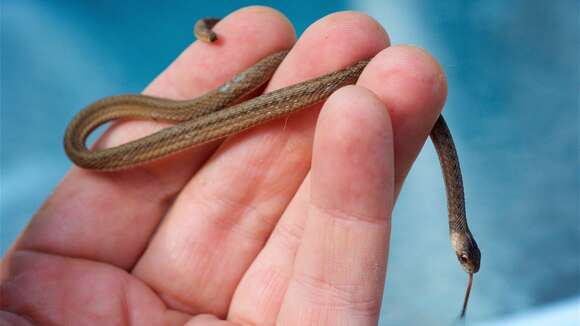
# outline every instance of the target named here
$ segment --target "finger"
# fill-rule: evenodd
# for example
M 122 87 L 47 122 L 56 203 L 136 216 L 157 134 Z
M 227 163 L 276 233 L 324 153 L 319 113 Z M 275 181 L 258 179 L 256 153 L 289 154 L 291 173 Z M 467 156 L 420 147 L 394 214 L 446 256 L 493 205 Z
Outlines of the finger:
M 383 104 L 372 92 L 357 86 L 349 86 L 338 91 L 327 101 L 317 126 L 313 151 L 310 205 L 303 238 L 297 253 L 293 274 L 281 308 L 278 324 L 301 324 L 305 321 L 323 321 L 328 324 L 338 323 L 368 325 L 377 324 L 382 294 L 390 229 L 390 213 L 392 209 L 394 195 L 394 160 L 391 124 L 388 114 Z
M 447 94 L 447 84 L 444 72 L 435 59 L 424 50 L 411 46 L 393 46 L 379 53 L 369 64 L 356 83 L 371 90 L 378 96 L 388 109 L 392 120 L 394 136 L 395 160 L 395 184 L 396 194 L 399 193 L 404 180 L 442 110 Z
M 302 113 L 251 130 L 227 141 L 182 192 L 166 221 L 159 230 L 135 270 L 135 275 L 147 281 L 157 292 L 162 293 L 170 306 L 192 313 L 205 312 L 225 317 L 233 293 L 241 277 L 263 246 L 278 218 L 294 194 L 309 168 L 313 126 L 316 116 L 316 107 Z M 364 58 L 371 57 L 386 45 L 387 37 L 377 23 L 367 16 L 353 13 L 342 13 L 329 16 L 316 23 L 304 33 L 275 75 L 269 90 L 291 84 L 339 69 Z
M 406 173 L 409 169 L 440 111 L 446 95 L 446 87 L 444 73 L 434 59 L 424 51 L 408 46 L 394 46 L 380 52 L 363 72 L 358 82 L 370 89 L 381 98 L 391 113 L 394 133 L 395 157 L 395 177 L 397 194 L 400 189 Z M 240 320 L 249 320 L 255 324 L 268 323 L 275 321 L 281 301 L 289 283 L 292 272 L 295 254 L 300 243 L 306 219 L 306 208 L 309 196 L 309 180 L 307 179 L 301 187 L 269 238 L 265 247 L 249 269 L 236 292 L 230 314 L 236 314 Z
M 175 157 L 146 167 L 113 173 L 99 173 L 73 168 L 35 217 L 17 244 L 16 248 L 42 251 L 54 254 L 108 262 L 127 269 L 131 268 L 142 253 L 156 227 L 172 203 L 175 195 L 211 152 L 214 144 L 182 153 Z M 223 38 L 215 45 L 194 43 L 165 71 L 147 89 L 147 94 L 175 98 L 194 97 L 227 80 L 234 74 L 247 68 L 264 56 L 291 46 L 294 39 L 293 30 L 286 18 L 274 10 L 262 7 L 249 7 L 231 14 L 216 26 L 216 31 Z M 109 146 L 142 136 L 160 128 L 161 124 L 150 122 L 129 122 L 118 125 L 106 135 L 103 144 Z M 260 39 L 260 45 L 250 42 L 253 38 Z

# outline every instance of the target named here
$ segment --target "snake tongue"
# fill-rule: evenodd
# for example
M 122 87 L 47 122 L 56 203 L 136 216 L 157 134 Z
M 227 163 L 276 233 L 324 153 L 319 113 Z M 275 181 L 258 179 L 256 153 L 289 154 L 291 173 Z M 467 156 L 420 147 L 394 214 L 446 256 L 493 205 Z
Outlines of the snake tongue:
M 463 319 L 465 316 L 469 299 L 470 294 L 472 286 L 473 280 L 473 273 L 468 273 L 468 282 L 465 295 L 464 301 L 462 309 L 460 316 L 460 319 Z

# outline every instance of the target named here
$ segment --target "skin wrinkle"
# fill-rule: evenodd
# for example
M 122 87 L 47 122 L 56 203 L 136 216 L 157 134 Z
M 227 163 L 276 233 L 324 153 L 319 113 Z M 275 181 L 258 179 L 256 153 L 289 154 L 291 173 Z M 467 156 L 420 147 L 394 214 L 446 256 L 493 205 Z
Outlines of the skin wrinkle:
M 377 316 L 380 310 L 380 304 L 375 297 L 367 300 L 358 301 L 354 299 L 353 290 L 361 287 L 356 285 L 338 285 L 319 276 L 319 278 L 302 273 L 293 275 L 293 283 L 297 286 L 304 288 L 308 296 L 304 298 L 309 301 L 307 303 L 315 306 L 326 307 L 330 309 L 349 310 L 353 310 L 362 313 L 366 316 Z M 364 287 L 361 292 L 365 292 Z M 363 299 L 367 296 L 362 295 Z
M 344 209 L 336 207 L 321 206 L 315 202 L 311 202 L 311 208 L 317 212 L 312 214 L 320 214 L 326 216 L 331 219 L 340 220 L 349 223 L 357 223 L 362 222 L 362 223 L 383 228 L 388 223 L 384 217 L 385 216 L 368 215 L 363 212 L 359 212 L 345 211 Z
M 278 237 L 281 241 L 278 243 L 285 245 L 287 249 L 291 249 L 295 252 L 297 249 L 301 239 L 304 232 L 304 228 L 301 224 L 295 223 L 279 223 L 274 229 L 272 236 Z
M 355 226 L 342 224 L 340 220 L 332 219 L 328 222 L 323 224 L 329 231 L 327 236 L 321 239 L 319 245 L 321 253 L 308 258 L 307 262 L 320 260 L 319 268 L 303 272 L 311 277 L 324 279 L 337 286 L 348 288 L 357 283 L 360 287 L 359 291 L 360 295 L 375 292 L 380 297 L 382 291 L 382 287 L 375 287 L 372 289 L 364 286 L 376 283 L 369 283 L 366 270 L 373 266 L 385 258 L 376 256 L 383 251 L 374 252 L 369 254 L 376 246 L 363 243 L 359 243 L 355 240 L 366 234 L 371 235 L 384 235 L 386 228 L 380 228 L 373 230 L 367 230 L 366 225 L 359 225 Z M 343 247 L 349 247 L 359 254 L 346 258 L 342 258 Z M 378 275 L 383 275 L 384 271 L 380 269 Z M 339 239 L 332 242 L 329 239 Z M 352 266 L 357 266 L 363 268 L 356 268 Z M 365 270 L 362 274 L 359 270 Z M 347 281 L 339 281 L 343 279 Z
M 225 211 L 229 212 L 227 217 L 220 214 L 207 214 L 208 217 L 216 216 L 216 218 L 210 218 L 206 220 L 210 223 L 220 228 L 221 232 L 225 235 L 232 233 L 240 235 L 246 239 L 261 243 L 264 241 L 263 236 L 263 231 L 275 225 L 275 221 L 269 221 L 270 214 L 260 212 L 261 210 L 258 206 L 246 203 L 245 198 L 237 200 L 230 200 L 214 196 L 211 196 L 207 202 L 208 207 L 219 207 L 219 209 L 208 209 L 211 211 Z M 244 223 L 244 219 L 253 221 L 251 227 Z M 247 193 L 249 197 L 253 197 L 251 193 Z M 259 226 L 258 230 L 253 226 Z
M 258 300 L 255 304 L 251 306 L 252 315 L 257 316 L 262 316 L 262 318 L 257 322 L 247 314 L 232 314 L 231 309 L 228 312 L 228 320 L 229 320 L 237 324 L 248 325 L 255 325 L 264 324 L 264 316 L 273 316 L 273 319 L 278 314 L 282 298 L 291 275 L 284 274 L 274 269 L 270 269 L 266 272 L 260 271 L 249 274 L 243 278 L 250 279 L 254 278 L 258 281 L 260 285 L 257 290 L 255 289 Z
M 280 301 L 286 290 L 286 286 L 292 275 L 289 273 L 285 273 L 279 268 L 272 267 L 251 272 L 245 277 L 249 279 L 257 279 L 259 286 L 256 294 L 259 299 L 258 305 L 254 305 L 255 309 L 260 309 L 263 307 L 270 307 L 270 304 L 273 300 Z M 237 316 L 233 319 L 239 322 Z M 278 309 L 274 312 L 278 314 Z M 278 304 L 277 308 L 280 308 Z
M 196 275 L 199 279 L 199 284 L 210 285 L 213 278 L 214 270 L 212 266 L 216 266 L 215 262 L 225 262 L 219 254 L 223 249 L 223 245 L 224 241 L 218 241 L 212 246 L 206 244 L 195 239 L 188 239 L 187 248 L 191 249 L 187 251 L 177 249 L 175 252 L 180 252 L 184 254 L 170 260 L 171 265 L 180 266 L 186 265 L 188 261 L 195 261 L 195 269 Z M 196 284 L 187 283 L 182 285 L 178 291 L 174 288 L 168 288 L 162 284 L 152 283 L 151 280 L 145 280 L 159 295 L 165 304 L 171 308 L 192 314 L 200 313 L 199 309 L 201 305 L 195 298 L 195 296 L 191 296 L 192 293 L 198 294 L 203 289 L 197 288 Z M 174 278 L 181 275 L 178 269 Z M 188 279 L 187 275 L 182 275 L 181 279 Z M 195 255 L 200 252 L 207 253 L 203 255 Z

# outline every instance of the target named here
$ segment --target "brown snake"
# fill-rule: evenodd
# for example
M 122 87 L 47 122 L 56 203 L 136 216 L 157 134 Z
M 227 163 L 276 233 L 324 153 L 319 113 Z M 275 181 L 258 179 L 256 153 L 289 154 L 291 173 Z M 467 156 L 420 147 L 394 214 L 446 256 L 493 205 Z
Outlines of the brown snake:
M 64 139 L 65 150 L 70 159 L 77 165 L 83 168 L 108 171 L 130 168 L 186 149 L 192 146 L 227 137 L 261 124 L 323 101 L 340 87 L 355 83 L 370 60 L 362 60 L 344 69 L 307 81 L 268 93 L 241 103 L 240 99 L 264 85 L 271 77 L 288 52 L 282 51 L 268 56 L 219 87 L 195 99 L 184 101 L 176 101 L 142 95 L 122 95 L 108 97 L 97 101 L 79 112 L 69 124 Z M 451 242 L 460 263 L 468 274 L 468 283 L 461 315 L 465 315 L 474 273 L 480 269 L 480 251 L 467 225 L 463 185 L 459 162 L 451 134 L 443 117 L 439 116 L 430 134 L 441 164 L 447 195 L 449 226 Z M 143 138 L 110 148 L 89 151 L 84 143 L 90 133 L 102 124 L 121 118 L 136 118 L 169 121 L 177 124 Z M 195 24 L 195 33 L 198 39 L 207 42 L 212 42 L 218 39 L 212 28 L 220 19 L 202 19 Z

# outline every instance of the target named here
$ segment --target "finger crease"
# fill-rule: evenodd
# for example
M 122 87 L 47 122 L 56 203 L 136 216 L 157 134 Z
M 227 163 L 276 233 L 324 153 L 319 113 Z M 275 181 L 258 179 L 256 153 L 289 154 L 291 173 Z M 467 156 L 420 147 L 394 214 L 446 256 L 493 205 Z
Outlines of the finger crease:
M 325 207 L 315 203 L 316 202 L 311 202 L 311 208 L 322 215 L 329 218 L 337 220 L 342 220 L 347 222 L 351 222 L 360 223 L 379 226 L 382 227 L 387 224 L 387 219 L 382 217 L 377 216 L 372 214 L 366 214 L 355 212 L 345 210 L 340 208 L 334 207 Z

